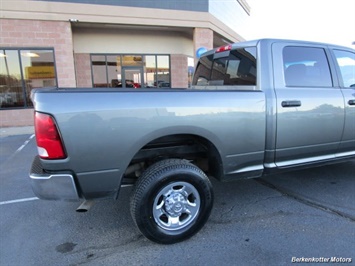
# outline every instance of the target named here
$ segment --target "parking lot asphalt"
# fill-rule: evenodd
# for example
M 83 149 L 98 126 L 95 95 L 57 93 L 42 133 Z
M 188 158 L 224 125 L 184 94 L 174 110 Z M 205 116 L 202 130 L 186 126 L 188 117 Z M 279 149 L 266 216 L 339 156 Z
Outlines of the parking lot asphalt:
M 203 265 L 287 265 L 307 262 L 308 265 L 327 262 L 333 265 L 355 264 L 355 160 L 338 164 L 275 175 L 260 179 L 244 180 L 231 183 L 221 183 L 212 179 L 215 193 L 215 204 L 210 218 L 205 226 L 197 235 L 186 241 L 172 245 L 158 245 L 144 238 L 134 225 L 129 212 L 130 187 L 122 189 L 117 201 L 109 199 L 97 201 L 90 211 L 85 213 L 74 212 L 80 203 L 76 202 L 46 201 L 37 199 L 31 189 L 28 174 L 32 160 L 36 153 L 36 147 L 32 128 L 26 128 L 29 131 L 0 135 L 0 265 Z

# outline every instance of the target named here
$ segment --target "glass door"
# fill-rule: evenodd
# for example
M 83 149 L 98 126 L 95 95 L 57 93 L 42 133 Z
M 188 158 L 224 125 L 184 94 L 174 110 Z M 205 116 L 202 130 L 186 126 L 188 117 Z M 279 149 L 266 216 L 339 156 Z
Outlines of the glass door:
M 144 82 L 143 79 L 143 68 L 139 67 L 122 67 L 122 87 L 127 88 L 139 88 L 143 87 Z

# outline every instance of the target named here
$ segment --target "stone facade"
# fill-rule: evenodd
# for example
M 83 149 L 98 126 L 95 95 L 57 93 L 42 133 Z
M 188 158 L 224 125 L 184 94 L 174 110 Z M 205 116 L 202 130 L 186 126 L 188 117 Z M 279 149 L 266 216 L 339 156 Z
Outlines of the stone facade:
M 203 28 L 195 28 L 194 31 L 193 39 L 194 47 L 194 51 L 197 51 L 198 49 L 203 47 L 209 50 L 213 48 L 213 32 L 211 29 Z M 195 64 L 196 66 L 198 60 L 196 57 L 196 53 L 195 56 Z
M 91 69 L 90 54 L 77 53 L 75 54 L 74 55 L 75 61 L 76 81 L 77 87 L 92 87 L 92 78 Z
M 171 67 L 170 71 L 171 75 L 171 87 L 174 88 L 187 88 L 188 82 L 188 60 L 186 55 L 171 55 L 170 60 L 171 58 Z

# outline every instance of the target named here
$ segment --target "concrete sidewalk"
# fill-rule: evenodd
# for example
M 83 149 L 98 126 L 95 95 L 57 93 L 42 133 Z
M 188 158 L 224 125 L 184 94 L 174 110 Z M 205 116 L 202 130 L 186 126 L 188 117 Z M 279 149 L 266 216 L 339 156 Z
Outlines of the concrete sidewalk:
M 5 137 L 15 135 L 21 135 L 30 134 L 34 134 L 34 126 L 27 126 L 23 127 L 6 127 L 0 128 L 0 137 Z

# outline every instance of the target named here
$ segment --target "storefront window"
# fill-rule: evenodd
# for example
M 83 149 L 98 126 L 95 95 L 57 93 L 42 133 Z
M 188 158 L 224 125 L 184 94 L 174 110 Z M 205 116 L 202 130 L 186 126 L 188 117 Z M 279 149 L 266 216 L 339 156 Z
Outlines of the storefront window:
M 123 55 L 122 58 L 122 65 L 125 66 L 135 66 L 139 67 L 143 66 L 143 63 L 142 56 L 138 55 Z
M 94 55 L 91 57 L 92 63 L 92 71 L 93 83 L 93 87 L 108 87 L 107 80 L 106 58 L 106 56 L 102 55 L 101 55 Z
M 157 87 L 170 87 L 170 73 L 169 56 L 157 56 Z
M 14 50 L 1 50 L 0 53 L 0 108 L 15 107 L 24 107 L 24 93 L 22 87 L 22 81 L 20 65 L 18 51 Z
M 32 106 L 32 103 L 29 97 L 32 88 L 51 87 L 57 87 L 56 78 L 54 63 L 54 56 L 53 51 L 49 50 L 22 50 L 20 51 L 22 67 L 22 71 L 24 74 L 25 91 L 27 103 L 27 106 Z
M 144 71 L 145 87 L 152 88 L 150 87 L 154 87 L 154 85 L 156 82 L 155 76 L 156 72 L 156 56 L 152 55 L 153 56 L 145 56 L 145 64 Z
M 32 103 L 30 99 L 30 93 L 33 88 L 50 87 L 56 87 L 57 83 L 54 56 L 54 50 L 32 49 L 0 49 L 0 108 L 17 108 L 32 107 Z
M 170 57 L 167 55 L 91 55 L 92 66 L 93 86 L 96 87 L 112 87 L 135 88 L 170 87 Z
M 117 87 L 122 86 L 121 79 L 122 79 L 121 68 L 121 58 L 122 57 L 113 55 L 114 56 L 107 56 L 107 67 L 108 79 L 109 87 Z

